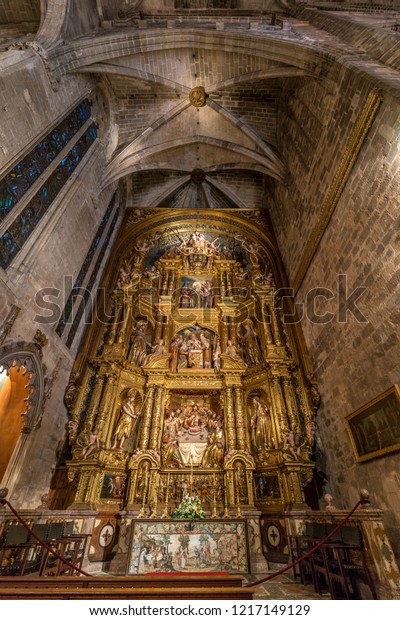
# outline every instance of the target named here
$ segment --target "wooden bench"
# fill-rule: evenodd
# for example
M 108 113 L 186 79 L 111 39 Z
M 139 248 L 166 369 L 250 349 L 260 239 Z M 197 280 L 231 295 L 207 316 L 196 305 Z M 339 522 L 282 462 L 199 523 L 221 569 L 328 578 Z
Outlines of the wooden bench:
M 360 580 L 367 585 L 373 599 L 377 598 L 375 587 L 367 564 L 366 551 L 359 527 L 353 526 L 346 526 L 341 529 L 315 552 L 303 561 L 298 569 L 294 571 L 294 577 L 299 576 L 302 583 L 312 581 L 315 590 L 319 595 L 326 589 L 330 594 L 332 599 L 342 598 L 349 599 L 362 599 L 359 583 Z M 307 522 L 304 535 L 288 537 L 292 561 L 296 560 L 319 543 L 335 527 L 330 524 Z

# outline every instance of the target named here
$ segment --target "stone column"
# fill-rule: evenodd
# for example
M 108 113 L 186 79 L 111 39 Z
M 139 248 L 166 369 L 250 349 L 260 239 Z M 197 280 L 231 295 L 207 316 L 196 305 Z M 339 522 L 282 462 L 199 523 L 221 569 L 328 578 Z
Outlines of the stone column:
M 164 388 L 160 386 L 157 386 L 156 389 L 155 399 L 153 411 L 153 416 L 151 429 L 150 442 L 150 449 L 155 451 L 159 451 L 159 445 L 161 436 L 162 424 L 162 405 Z
M 247 447 L 244 410 L 243 405 L 243 389 L 239 386 L 235 386 L 234 389 L 235 396 L 236 416 L 236 426 L 237 448 L 240 450 L 245 451 Z
M 154 396 L 156 387 L 152 385 L 148 387 L 146 395 L 146 401 L 144 407 L 143 421 L 141 430 L 140 443 L 140 450 L 147 450 L 149 442 L 153 408 L 154 402 Z
M 226 418 L 225 422 L 226 426 L 227 446 L 228 451 L 236 449 L 236 440 L 235 423 L 235 419 L 233 407 L 233 388 L 229 386 L 225 388 L 226 400 Z

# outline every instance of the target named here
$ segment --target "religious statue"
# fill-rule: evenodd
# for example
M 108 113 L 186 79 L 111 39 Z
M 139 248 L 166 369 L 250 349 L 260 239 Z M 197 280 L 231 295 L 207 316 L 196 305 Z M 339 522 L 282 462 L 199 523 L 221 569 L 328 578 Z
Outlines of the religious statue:
M 301 459 L 301 448 L 297 444 L 294 430 L 286 428 L 283 432 L 284 441 L 283 444 L 283 452 L 286 457 L 293 460 L 298 461 Z
M 77 437 L 78 431 L 78 425 L 77 421 L 73 420 L 69 420 L 67 427 L 68 435 L 68 440 L 71 445 L 75 443 Z
M 228 355 L 240 363 L 243 367 L 247 367 L 247 365 L 239 354 L 236 345 L 231 341 L 233 340 L 227 340 L 227 345 L 225 350 L 225 354 Z
M 113 443 L 110 449 L 122 449 L 126 441 L 129 437 L 134 429 L 141 412 L 135 408 L 134 403 L 136 392 L 132 392 L 121 405 L 120 414 L 117 424 L 113 433 Z
M 95 430 L 90 433 L 89 437 L 89 441 L 85 448 L 82 451 L 82 458 L 85 459 L 91 454 L 95 451 L 100 449 L 100 440 L 98 432 Z
M 220 339 L 217 337 L 215 341 L 214 349 L 213 354 L 213 361 L 216 372 L 219 372 L 221 368 L 221 362 L 220 358 L 221 354 L 221 348 Z
M 214 429 L 210 434 L 208 440 L 208 444 L 203 456 L 202 465 L 206 467 L 222 466 L 224 456 L 225 448 L 225 441 L 224 434 L 222 426 L 222 421 L 218 421 Z
M 164 344 L 164 340 L 160 339 L 158 343 L 157 343 L 151 347 L 151 353 L 147 355 L 146 359 L 146 363 L 158 356 L 166 353 L 166 348 Z
M 273 448 L 273 443 L 272 422 L 269 408 L 261 402 L 259 396 L 254 396 L 252 401 L 253 407 L 253 414 L 251 418 L 251 434 L 254 447 L 259 451 Z
M 72 410 L 75 404 L 77 398 L 78 392 L 78 383 L 79 373 L 75 371 L 71 376 L 64 395 L 64 402 L 69 412 Z
M 131 287 L 135 276 L 134 275 L 133 270 L 129 263 L 129 261 L 125 259 L 122 264 L 120 270 L 119 275 L 116 286 L 117 289 L 121 289 Z
M 129 361 L 134 364 L 138 366 L 142 366 L 146 359 L 148 351 L 148 344 L 146 336 L 145 337 L 146 324 L 143 320 L 137 324 L 137 326 L 132 330 L 131 339 L 131 347 L 129 357 Z
M 182 347 L 183 339 L 182 337 L 183 336 L 179 335 L 172 341 L 170 349 L 170 370 L 173 372 L 177 372 L 178 368 L 178 364 L 179 352 L 181 345 Z
M 168 467 L 182 467 L 182 459 L 181 454 L 179 450 L 179 444 L 177 439 L 172 439 L 164 446 L 163 453 L 163 462 L 164 466 Z
M 320 405 L 321 400 L 321 396 L 318 389 L 318 386 L 313 373 L 310 373 L 306 378 L 309 397 L 314 411 L 316 413 Z
M 145 240 L 138 239 L 136 242 L 134 247 L 135 251 L 133 258 L 133 261 L 136 269 L 140 268 L 148 251 L 153 247 L 151 243 Z
M 248 366 L 253 366 L 258 364 L 261 360 L 261 353 L 257 334 L 253 326 L 252 322 L 249 320 L 243 323 L 244 328 L 245 332 L 243 336 L 241 336 L 241 343 L 245 352 Z
M 200 336 L 201 347 L 203 351 L 203 368 L 211 368 L 212 353 L 210 340 L 207 338 L 203 332 L 202 333 L 201 331 Z

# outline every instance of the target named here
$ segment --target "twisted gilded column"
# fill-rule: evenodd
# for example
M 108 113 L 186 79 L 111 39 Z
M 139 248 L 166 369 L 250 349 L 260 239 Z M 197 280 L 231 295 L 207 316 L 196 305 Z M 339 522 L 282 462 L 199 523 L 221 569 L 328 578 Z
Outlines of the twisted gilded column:
M 144 405 L 144 410 L 142 427 L 140 439 L 140 450 L 147 450 L 149 442 L 153 408 L 154 402 L 154 396 L 156 387 L 152 385 L 148 387 L 146 395 L 146 401 Z
M 288 421 L 280 383 L 280 377 L 277 375 L 272 375 L 271 380 L 271 386 L 272 400 L 275 410 L 277 424 L 278 442 L 282 440 L 282 430 L 288 427 Z
M 236 449 L 236 440 L 235 423 L 235 419 L 233 405 L 233 388 L 229 386 L 225 389 L 226 399 L 226 424 L 227 446 L 228 451 Z
M 92 430 L 93 423 L 99 404 L 102 393 L 105 380 L 105 375 L 96 375 L 93 391 L 88 409 L 85 426 L 88 430 Z
M 160 386 L 156 386 L 156 391 L 153 411 L 153 415 L 150 438 L 150 449 L 153 450 L 158 451 L 159 447 L 161 433 L 162 427 L 162 406 L 163 394 L 164 388 Z
M 299 423 L 298 408 L 293 385 L 291 377 L 283 377 L 283 385 L 285 397 L 287 408 L 287 412 L 290 424 L 291 429 L 299 429 Z
M 104 387 L 98 408 L 98 411 L 94 425 L 98 434 L 102 439 L 106 439 L 107 430 L 106 426 L 107 418 L 109 417 L 112 410 L 112 403 L 115 393 L 115 388 L 117 381 L 116 375 L 112 374 L 105 375 Z
M 247 448 L 244 411 L 243 404 L 243 389 L 239 386 L 235 386 L 234 389 L 235 398 L 236 418 L 236 429 L 237 449 L 245 451 Z
M 274 341 L 276 346 L 282 346 L 283 344 L 279 324 L 278 312 L 273 304 L 270 305 L 271 311 L 271 324 Z
M 126 330 L 129 316 L 129 307 L 130 305 L 128 300 L 124 299 L 122 303 L 122 307 L 120 315 L 119 322 L 117 326 L 117 343 L 123 343 L 125 339 L 126 334 Z
M 114 305 L 114 316 L 113 316 L 110 330 L 107 341 L 107 344 L 114 344 L 116 338 L 117 330 L 118 325 L 122 306 L 121 301 L 117 298 L 115 298 L 113 303 Z
M 264 336 L 267 346 L 273 345 L 272 322 L 270 307 L 268 304 L 265 304 L 264 311 L 262 314 L 262 332 Z

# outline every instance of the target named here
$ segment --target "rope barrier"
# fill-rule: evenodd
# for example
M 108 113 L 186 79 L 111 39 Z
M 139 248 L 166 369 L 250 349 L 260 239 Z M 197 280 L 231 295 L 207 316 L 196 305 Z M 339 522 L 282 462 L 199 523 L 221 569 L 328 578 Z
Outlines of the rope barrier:
M 84 571 L 73 564 L 52 549 L 50 545 L 49 545 L 34 533 L 32 529 L 26 522 L 17 512 L 10 503 L 5 498 L 0 499 L 0 504 L 8 507 L 18 520 L 25 528 L 31 536 L 37 540 L 39 544 L 64 564 L 81 574 L 85 576 L 90 576 L 90 574 Z
M 345 525 L 350 518 L 360 505 L 367 503 L 364 499 L 360 499 L 357 503 L 345 518 L 327 535 L 317 543 L 314 547 L 310 549 L 302 556 L 293 562 L 287 565 L 281 569 L 262 579 L 252 583 L 246 585 L 243 587 L 253 587 L 259 585 L 268 581 L 284 573 L 293 568 L 299 564 L 305 559 L 313 554 L 335 534 L 339 529 Z

